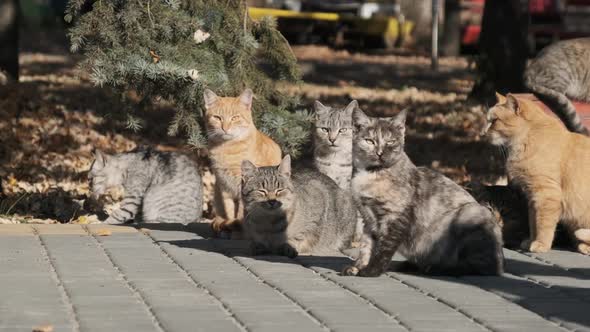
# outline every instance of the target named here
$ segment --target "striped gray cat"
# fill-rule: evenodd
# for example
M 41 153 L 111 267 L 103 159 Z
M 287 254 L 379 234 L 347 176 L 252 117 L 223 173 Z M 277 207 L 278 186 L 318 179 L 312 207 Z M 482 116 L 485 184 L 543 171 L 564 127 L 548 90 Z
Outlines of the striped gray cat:
M 196 163 L 184 155 L 171 152 L 160 152 L 149 148 L 145 149 L 141 148 L 130 152 L 112 155 L 96 151 L 95 160 L 90 170 L 91 188 L 92 196 L 96 198 L 104 194 L 113 187 L 121 186 L 124 191 L 124 196 L 119 209 L 112 212 L 105 222 L 111 224 L 118 224 L 134 220 L 145 222 L 187 223 L 200 220 L 202 213 L 202 182 Z
M 313 139 L 314 141 L 314 164 L 319 171 L 333 179 L 339 187 L 345 190 L 349 190 L 352 173 L 352 111 L 359 106 L 357 101 L 353 100 L 348 106 L 342 109 L 325 106 L 320 101 L 315 101 L 314 106 L 316 114 Z
M 476 274 L 495 275 L 503 273 L 502 236 L 500 226 L 490 210 L 479 204 L 465 190 L 448 178 L 430 169 L 415 166 L 404 151 L 406 110 L 390 118 L 374 118 L 366 115 L 359 108 L 353 112 L 354 133 L 353 148 L 353 164 L 354 170 L 352 182 L 353 195 L 365 223 L 359 256 L 353 266 L 345 267 L 342 275 L 378 276 L 387 270 L 393 256 L 397 250 L 407 259 L 407 263 L 424 273 L 448 275 Z
M 556 113 L 570 131 L 589 135 L 589 131 L 583 124 L 570 99 L 586 102 L 590 102 L 590 38 L 580 38 L 557 42 L 543 49 L 538 55 L 528 66 L 524 75 L 526 87 L 532 91 L 535 95 Z
M 248 161 L 242 162 L 242 197 L 245 209 L 244 231 L 246 236 L 252 240 L 253 255 L 274 254 L 294 257 L 301 253 L 305 253 L 344 248 L 349 245 L 355 228 L 356 212 L 350 194 L 343 191 L 328 177 L 314 170 L 308 169 L 301 169 L 291 174 L 291 160 L 287 154 L 278 166 L 258 167 Z
M 359 107 L 357 101 L 353 100 L 344 108 L 333 108 L 328 106 L 324 106 L 320 101 L 315 101 L 314 106 L 316 115 L 315 118 L 313 139 L 314 141 L 314 165 L 320 172 L 328 176 L 337 183 L 340 188 L 344 190 L 350 190 L 350 183 L 352 176 L 352 114 L 353 110 Z M 362 218 L 358 217 L 354 238 L 353 241 L 355 247 L 360 240 L 363 228 Z

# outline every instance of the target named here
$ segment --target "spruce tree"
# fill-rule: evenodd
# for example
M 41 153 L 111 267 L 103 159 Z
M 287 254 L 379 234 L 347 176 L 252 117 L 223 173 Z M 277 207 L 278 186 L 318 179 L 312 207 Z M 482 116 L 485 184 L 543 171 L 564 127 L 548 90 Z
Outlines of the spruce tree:
M 123 94 L 127 91 L 136 91 L 142 98 L 141 104 L 160 98 L 173 102 L 176 108 L 176 116 L 170 125 L 169 134 L 185 133 L 189 144 L 199 147 L 205 143 L 203 128 L 203 89 L 209 88 L 221 96 L 237 96 L 246 88 L 251 88 L 256 96 L 253 107 L 256 126 L 277 141 L 286 153 L 297 155 L 308 136 L 309 114 L 305 112 L 294 112 L 297 100 L 280 93 L 275 86 L 277 81 L 297 82 L 300 78 L 295 58 L 288 43 L 276 28 L 276 21 L 269 17 L 255 22 L 248 17 L 246 2 L 239 0 L 70 0 L 65 13 L 65 21 L 73 23 L 68 33 L 72 52 L 81 52 L 85 56 L 80 68 L 88 72 L 93 83 L 101 87 L 110 87 Z M 130 112 L 128 119 L 131 127 L 138 127 L 136 113 Z

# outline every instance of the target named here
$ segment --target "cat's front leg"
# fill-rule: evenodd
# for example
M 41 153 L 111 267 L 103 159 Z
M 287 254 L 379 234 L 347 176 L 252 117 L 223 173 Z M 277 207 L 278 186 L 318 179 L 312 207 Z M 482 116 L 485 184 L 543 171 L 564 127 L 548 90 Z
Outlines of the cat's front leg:
M 259 242 L 253 241 L 250 246 L 251 252 L 253 256 L 262 255 L 271 254 L 271 251 L 269 247 Z
M 364 269 L 369 263 L 371 257 L 374 244 L 372 237 L 365 232 L 361 236 L 361 242 L 358 257 L 353 265 L 346 266 L 343 270 L 341 274 L 345 276 L 354 276 L 358 275 L 360 270 Z
M 374 241 L 374 247 L 371 254 L 371 257 L 367 265 L 363 268 L 359 270 L 358 275 L 362 277 L 377 277 L 386 272 L 389 267 L 391 260 L 397 249 L 397 243 L 396 239 L 387 239 L 383 237 Z
M 532 252 L 542 253 L 550 251 L 555 234 L 555 231 L 561 215 L 562 210 L 561 203 L 561 195 L 559 191 L 546 191 L 535 192 L 530 203 L 529 216 L 532 229 L 530 239 L 523 242 L 521 246 L 523 250 L 528 250 Z
M 298 256 L 298 252 L 293 246 L 288 243 L 284 243 L 275 249 L 274 252 L 276 255 L 285 256 L 290 258 L 294 258 Z
M 134 220 L 138 210 L 141 204 L 141 199 L 139 195 L 127 195 L 122 201 L 119 208 L 113 211 L 111 214 L 104 222 L 108 224 L 120 224 L 124 223 L 128 221 Z

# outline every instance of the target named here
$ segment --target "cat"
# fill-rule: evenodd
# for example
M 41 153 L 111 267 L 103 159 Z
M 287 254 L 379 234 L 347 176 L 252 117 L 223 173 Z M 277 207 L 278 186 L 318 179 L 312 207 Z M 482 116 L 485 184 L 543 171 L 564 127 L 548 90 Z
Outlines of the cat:
M 342 109 L 324 106 L 320 101 L 314 101 L 315 117 L 313 138 L 314 144 L 314 165 L 320 172 L 328 176 L 336 182 L 340 188 L 346 190 L 350 189 L 350 183 L 352 175 L 352 111 L 359 106 L 357 101 L 353 100 L 349 105 Z
M 377 277 L 387 270 L 394 254 L 398 250 L 407 260 L 407 265 L 412 265 L 423 273 L 437 275 L 462 275 L 467 274 L 498 275 L 503 273 L 502 235 L 499 224 L 489 209 L 479 204 L 465 190 L 448 178 L 430 169 L 415 166 L 404 151 L 406 110 L 393 117 L 376 118 L 367 116 L 362 110 L 356 109 L 353 113 L 354 136 L 353 141 L 353 168 L 352 190 L 354 198 L 365 224 L 359 255 L 354 265 L 345 267 L 341 274 Z
M 124 193 L 120 208 L 112 212 L 104 222 L 110 224 L 118 224 L 134 220 L 151 223 L 157 222 L 185 224 L 200 220 L 203 210 L 203 204 L 202 181 L 196 163 L 186 156 L 178 153 L 170 152 L 160 152 L 150 148 L 139 148 L 130 152 L 111 155 L 95 150 L 95 158 L 89 173 L 92 197 L 97 198 L 114 188 L 122 187 Z
M 356 212 L 350 193 L 341 190 L 330 178 L 312 169 L 300 168 L 292 173 L 290 156 L 286 155 L 278 166 L 258 167 L 248 160 L 242 162 L 242 193 L 246 214 L 244 222 L 244 230 L 246 237 L 252 240 L 252 247 L 254 255 L 272 254 L 295 257 L 299 254 L 335 249 L 342 249 L 349 245 L 354 232 L 356 220 Z
M 218 97 L 213 91 L 206 89 L 204 93 L 206 125 L 208 140 L 208 148 L 213 172 L 216 178 L 214 193 L 214 209 L 216 216 L 212 223 L 212 227 L 215 233 L 230 232 L 239 230 L 243 216 L 243 208 L 240 198 L 241 164 L 243 160 L 250 160 L 261 166 L 277 165 L 281 159 L 281 149 L 273 140 L 256 129 L 252 116 L 252 104 L 253 92 L 249 89 L 244 90 L 239 97 Z
M 497 104 L 488 110 L 486 134 L 492 144 L 505 147 L 507 154 L 506 168 L 510 182 L 520 188 L 526 194 L 528 206 L 529 239 L 522 242 L 521 248 L 534 252 L 547 252 L 553 244 L 556 227 L 560 220 L 576 240 L 578 252 L 590 255 L 590 204 L 590 181 L 588 177 L 590 170 L 590 138 L 566 130 L 557 119 L 547 114 L 534 102 L 509 94 L 505 97 L 497 93 Z
M 590 60 L 590 38 L 579 38 L 557 42 L 550 45 L 542 50 L 535 59 L 533 59 L 527 67 L 524 76 L 525 86 L 556 113 L 570 131 L 589 135 L 589 131 L 583 124 L 581 118 L 568 98 L 585 102 L 590 102 Z
M 352 114 L 353 110 L 359 107 L 357 101 L 353 100 L 344 108 L 334 108 L 325 106 L 319 101 L 314 102 L 315 115 L 313 138 L 314 144 L 314 165 L 318 171 L 326 175 L 336 182 L 341 189 L 349 191 L 352 174 Z M 358 246 L 362 234 L 363 228 L 362 218 L 359 217 L 357 223 L 355 234 L 353 241 L 353 246 Z

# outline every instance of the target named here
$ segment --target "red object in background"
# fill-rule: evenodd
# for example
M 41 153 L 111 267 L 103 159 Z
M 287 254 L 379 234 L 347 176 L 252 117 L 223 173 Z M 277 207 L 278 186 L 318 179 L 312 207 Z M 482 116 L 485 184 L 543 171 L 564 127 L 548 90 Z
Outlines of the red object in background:
M 582 122 L 586 127 L 586 128 L 590 129 L 590 103 L 585 103 L 572 101 L 573 104 L 576 110 L 582 120 Z M 547 106 L 539 100 L 532 94 L 515 94 L 516 96 L 531 100 L 532 101 L 541 106 L 546 113 L 551 115 L 557 118 L 557 115 Z
M 529 6 L 528 6 L 530 14 L 540 14 L 544 15 L 555 12 L 557 11 L 557 7 L 555 3 L 555 0 L 529 0 Z
M 462 40 L 462 44 L 465 45 L 473 45 L 477 44 L 481 30 L 481 26 L 479 25 L 469 25 L 467 26 L 466 26 L 463 32 Z

